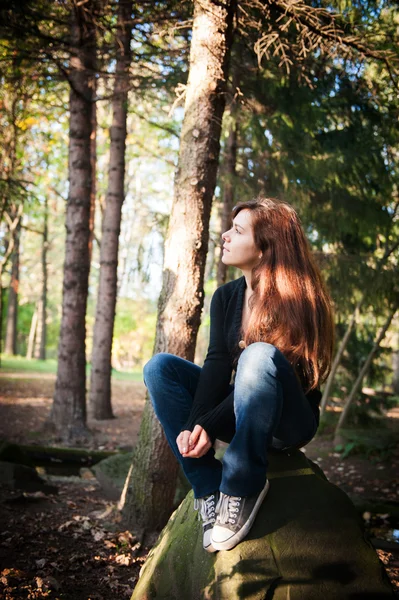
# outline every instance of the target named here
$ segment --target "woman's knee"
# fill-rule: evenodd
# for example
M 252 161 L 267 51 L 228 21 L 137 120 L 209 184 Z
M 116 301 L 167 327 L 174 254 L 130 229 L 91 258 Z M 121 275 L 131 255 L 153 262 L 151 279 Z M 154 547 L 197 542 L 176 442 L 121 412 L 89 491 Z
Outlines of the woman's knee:
M 164 377 L 167 372 L 174 357 L 174 355 L 167 353 L 162 352 L 152 356 L 152 357 L 145 365 L 143 369 L 143 376 L 144 382 L 147 387 L 152 384 L 156 382 L 160 377 Z
M 278 371 L 286 360 L 283 354 L 272 344 L 264 342 L 255 342 L 247 347 L 242 353 L 238 361 L 237 374 L 237 378 L 246 385 L 257 384 L 257 382 L 262 381 L 271 377 L 276 379 Z
M 263 369 L 269 364 L 271 367 L 274 363 L 274 358 L 279 351 L 274 345 L 264 342 L 256 342 L 249 345 L 242 353 L 239 359 L 239 364 L 242 370 L 244 368 L 249 368 L 252 372 L 259 367 Z
M 241 355 L 240 359 L 251 359 L 249 360 L 263 359 L 266 357 L 272 357 L 279 351 L 275 346 L 269 343 L 265 342 L 254 342 L 245 348 Z

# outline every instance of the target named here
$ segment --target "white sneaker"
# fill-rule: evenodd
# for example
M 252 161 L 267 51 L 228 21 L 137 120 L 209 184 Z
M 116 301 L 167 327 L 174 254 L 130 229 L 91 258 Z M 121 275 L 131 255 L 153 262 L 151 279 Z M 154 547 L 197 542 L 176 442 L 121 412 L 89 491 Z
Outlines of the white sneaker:
M 216 509 L 216 522 L 213 528 L 210 543 L 215 550 L 229 550 L 234 547 L 246 537 L 250 530 L 261 505 L 269 489 L 269 482 L 267 479 L 265 486 L 259 493 L 252 496 L 240 497 L 231 496 L 220 493 L 220 497 Z
M 216 551 L 211 542 L 212 530 L 216 520 L 216 506 L 219 496 L 219 491 L 198 499 L 194 499 L 194 510 L 199 510 L 199 515 L 202 519 L 203 533 L 203 547 L 208 552 L 214 552 Z

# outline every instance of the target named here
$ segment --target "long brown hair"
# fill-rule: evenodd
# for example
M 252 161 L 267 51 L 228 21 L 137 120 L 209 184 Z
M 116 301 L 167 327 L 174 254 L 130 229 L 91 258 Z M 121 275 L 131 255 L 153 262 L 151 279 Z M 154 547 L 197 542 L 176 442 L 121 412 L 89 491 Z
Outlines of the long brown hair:
M 233 219 L 242 209 L 250 209 L 255 243 L 262 253 L 260 263 L 252 270 L 252 284 L 253 294 L 250 299 L 251 316 L 244 337 L 246 345 L 259 341 L 271 343 L 283 353 L 296 370 L 307 390 L 314 389 L 325 380 L 329 373 L 331 364 L 334 340 L 334 326 L 331 302 L 320 272 L 315 262 L 298 216 L 294 209 L 287 203 L 268 198 L 259 197 L 255 200 L 240 203 L 235 206 L 232 212 Z

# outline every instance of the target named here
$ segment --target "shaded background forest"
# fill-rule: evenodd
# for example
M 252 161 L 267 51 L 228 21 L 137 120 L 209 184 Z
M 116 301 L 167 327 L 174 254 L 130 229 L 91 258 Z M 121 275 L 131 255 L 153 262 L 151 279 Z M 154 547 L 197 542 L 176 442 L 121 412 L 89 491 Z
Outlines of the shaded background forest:
M 111 370 L 139 373 L 154 351 L 171 351 L 202 363 L 207 348 L 209 299 L 217 286 L 240 275 L 220 263 L 220 235 L 228 226 L 229 213 L 234 204 L 261 194 L 289 201 L 300 213 L 310 244 L 321 267 L 334 302 L 337 343 L 336 369 L 324 392 L 322 427 L 336 426 L 340 414 L 339 428 L 378 422 L 378 416 L 396 403 L 399 393 L 398 305 L 399 213 L 398 179 L 399 151 L 397 65 L 399 14 L 396 2 L 342 0 L 293 3 L 289 0 L 226 2 L 108 2 L 97 0 L 56 2 L 22 0 L 2 10 L 0 36 L 0 146 L 1 347 L 3 364 L 10 365 L 10 356 L 40 359 L 57 371 L 56 389 L 49 424 L 62 439 L 77 442 L 87 436 L 87 409 L 99 419 L 112 418 Z M 154 423 L 142 431 L 136 463 L 142 460 Z M 163 447 L 156 462 L 159 470 L 169 456 Z M 90 373 L 86 395 L 86 364 Z

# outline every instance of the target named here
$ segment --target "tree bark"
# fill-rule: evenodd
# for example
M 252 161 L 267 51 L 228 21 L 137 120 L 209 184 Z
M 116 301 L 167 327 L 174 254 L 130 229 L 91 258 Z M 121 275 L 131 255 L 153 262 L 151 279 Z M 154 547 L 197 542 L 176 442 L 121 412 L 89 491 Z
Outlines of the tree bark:
M 395 395 L 399 395 L 399 332 L 397 332 L 394 337 L 393 349 L 392 360 L 392 369 L 393 373 L 392 382 L 392 388 Z
M 221 125 L 224 112 L 229 53 L 232 41 L 235 1 L 197 0 L 194 4 L 194 15 L 190 57 L 190 67 L 185 100 L 185 113 L 182 127 L 179 158 L 175 179 L 174 199 L 165 246 L 163 285 L 159 300 L 154 353 L 166 351 L 193 361 L 204 296 L 203 282 L 209 233 L 209 221 L 219 158 Z M 166 523 L 172 509 L 178 465 L 169 448 L 159 423 L 147 398 L 140 430 L 138 443 L 133 458 L 133 481 L 125 507 L 125 514 L 130 525 L 141 532 L 158 530 Z
M 38 306 L 36 305 L 34 312 L 32 317 L 28 342 L 26 358 L 30 360 L 33 358 L 33 352 L 34 346 L 37 327 L 38 317 Z
M 396 302 L 378 336 L 362 368 L 359 373 L 350 393 L 345 402 L 344 408 L 341 414 L 335 430 L 335 441 L 338 441 L 339 432 L 343 427 L 349 413 L 349 410 L 353 400 L 360 388 L 363 380 L 380 345 L 394 317 L 399 305 L 399 302 Z
M 17 332 L 18 310 L 18 296 L 19 278 L 20 254 L 19 250 L 20 246 L 20 242 L 21 222 L 19 221 L 15 230 L 14 245 L 12 256 L 11 278 L 9 287 L 7 313 L 5 340 L 5 353 L 11 355 L 17 355 Z
M 38 304 L 38 311 L 34 355 L 34 357 L 41 360 L 46 360 L 46 347 L 47 329 L 46 325 L 47 313 L 47 296 L 48 278 L 47 263 L 48 241 L 48 201 L 46 196 L 44 207 L 43 232 L 42 241 L 41 266 L 42 266 L 42 281 L 41 298 Z
M 47 297 L 48 281 L 47 258 L 49 242 L 48 241 L 48 201 L 46 197 L 45 201 L 44 224 L 43 234 L 42 255 L 42 295 L 41 318 L 42 324 L 40 340 L 40 346 L 39 357 L 42 361 L 46 359 L 47 328 Z
M 100 273 L 93 338 L 93 345 L 90 392 L 90 403 L 95 419 L 108 419 L 113 417 L 111 401 L 111 359 L 117 290 L 117 275 L 119 240 L 122 206 L 124 199 L 125 155 L 127 128 L 127 112 L 129 79 L 131 31 L 132 0 L 120 0 L 119 5 L 118 25 L 116 42 L 117 56 L 113 103 L 113 119 L 110 134 L 110 158 L 108 187 L 103 218 L 100 258 Z
M 90 156 L 92 176 L 91 185 L 90 210 L 89 225 L 90 234 L 89 241 L 89 261 L 91 265 L 93 245 L 95 222 L 96 196 L 97 188 L 96 174 L 97 160 L 97 102 L 92 102 L 91 121 L 91 137 Z M 93 94 L 95 97 L 97 88 L 95 77 L 93 78 Z
M 21 203 L 18 207 L 14 218 L 12 219 L 6 211 L 2 214 L 5 215 L 8 227 L 9 238 L 4 255 L 0 260 L 0 356 L 2 350 L 3 328 L 3 303 L 4 299 L 2 283 L 2 274 L 13 251 L 15 242 L 16 231 L 20 223 L 23 211 L 23 204 Z M 1 359 L 0 364 L 1 366 Z
M 86 378 L 85 338 L 86 332 L 85 318 L 87 302 L 89 266 L 90 208 L 91 181 L 90 146 L 93 87 L 92 83 L 95 48 L 95 31 L 92 19 L 92 2 L 74 4 L 72 10 L 71 39 L 72 52 L 69 76 L 71 85 L 70 96 L 69 169 L 69 194 L 66 213 L 66 242 L 63 287 L 62 316 L 58 354 L 58 365 L 55 392 L 49 421 L 64 439 L 70 440 L 87 434 L 86 423 L 86 400 L 85 396 Z
M 36 326 L 34 343 L 33 352 L 33 357 L 36 359 L 40 359 L 40 351 L 42 335 L 43 317 L 43 302 L 41 297 L 37 304 L 37 319 Z

